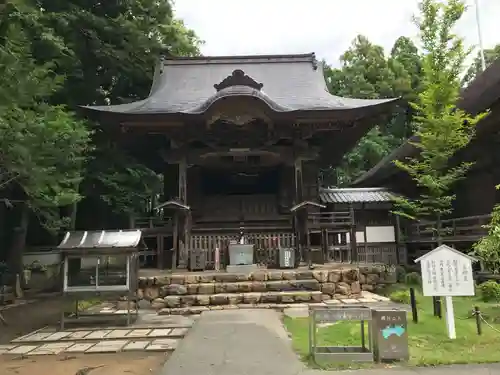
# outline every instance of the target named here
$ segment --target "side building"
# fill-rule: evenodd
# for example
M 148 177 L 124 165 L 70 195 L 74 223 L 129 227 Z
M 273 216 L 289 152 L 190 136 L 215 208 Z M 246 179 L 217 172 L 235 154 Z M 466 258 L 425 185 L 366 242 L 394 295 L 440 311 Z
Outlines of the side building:
M 467 249 L 486 233 L 483 225 L 488 223 L 493 206 L 500 201 L 500 192 L 495 188 L 500 182 L 500 59 L 492 64 L 467 87 L 463 91 L 458 106 L 468 112 L 474 114 L 489 110 L 489 115 L 478 124 L 476 136 L 469 145 L 458 153 L 451 162 L 473 161 L 474 165 L 463 180 L 457 182 L 454 192 L 456 196 L 453 213 L 450 217 L 444 220 L 443 224 L 448 230 L 445 236 L 444 240 L 458 248 Z M 380 186 L 387 188 L 396 193 L 411 197 L 418 197 L 418 189 L 409 176 L 394 165 L 393 160 L 401 160 L 418 155 L 418 150 L 407 142 L 394 151 L 356 181 L 353 186 L 357 187 Z M 428 223 L 409 223 L 405 236 L 405 240 L 411 248 L 422 250 L 432 248 L 436 243 L 436 238 Z M 418 140 L 415 136 L 411 140 Z

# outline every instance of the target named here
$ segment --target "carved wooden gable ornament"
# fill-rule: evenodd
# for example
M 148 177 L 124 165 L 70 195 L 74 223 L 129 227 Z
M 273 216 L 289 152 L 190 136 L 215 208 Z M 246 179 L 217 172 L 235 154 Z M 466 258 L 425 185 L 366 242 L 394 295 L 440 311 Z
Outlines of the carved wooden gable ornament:
M 234 86 L 245 86 L 250 87 L 259 91 L 262 89 L 263 85 L 262 83 L 259 83 L 249 76 L 245 74 L 243 70 L 237 69 L 232 72 L 232 74 L 228 76 L 219 83 L 214 85 L 214 87 L 218 92 L 226 88 Z

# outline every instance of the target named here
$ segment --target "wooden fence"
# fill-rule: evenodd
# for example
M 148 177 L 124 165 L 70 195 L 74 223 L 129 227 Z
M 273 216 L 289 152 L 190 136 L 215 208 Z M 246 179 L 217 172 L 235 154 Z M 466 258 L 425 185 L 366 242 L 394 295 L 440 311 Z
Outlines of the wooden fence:
M 455 242 L 475 242 L 487 234 L 487 230 L 484 226 L 488 224 L 491 219 L 491 215 L 481 215 L 477 216 L 472 216 L 450 219 L 442 220 L 441 240 L 448 243 Z M 409 243 L 433 243 L 437 242 L 436 222 L 432 221 L 422 221 L 417 223 L 410 225 L 406 234 L 406 241 Z
M 356 249 L 357 253 L 355 263 L 376 264 L 386 264 L 390 265 L 403 264 L 407 264 L 407 255 L 405 246 L 392 243 L 358 243 Z M 325 262 L 333 263 L 349 263 L 353 262 L 351 248 L 349 244 L 346 245 L 339 245 L 330 247 L 327 251 Z

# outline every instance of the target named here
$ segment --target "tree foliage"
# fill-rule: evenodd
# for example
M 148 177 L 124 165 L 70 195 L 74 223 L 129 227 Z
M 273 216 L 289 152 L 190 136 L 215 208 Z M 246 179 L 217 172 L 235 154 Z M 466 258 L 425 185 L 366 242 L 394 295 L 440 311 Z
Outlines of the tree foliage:
M 72 203 L 80 199 L 76 186 L 83 176 L 83 168 L 90 146 L 89 132 L 81 121 L 76 119 L 64 106 L 47 104 L 46 99 L 59 89 L 64 82 L 62 77 L 54 75 L 52 63 L 37 64 L 29 49 L 30 43 L 18 16 L 21 11 L 26 12 L 26 8 L 14 7 L 11 3 L 3 15 L 0 41 L 0 191 L 5 192 L 14 189 L 21 190 L 17 200 L 28 206 L 41 220 L 48 229 L 55 229 L 60 225 L 58 208 Z M 24 14 L 34 20 L 37 14 L 33 12 Z M 0 196 L 6 203 L 10 202 L 7 196 Z
M 75 110 L 79 105 L 116 104 L 141 99 L 148 95 L 154 67 L 161 55 L 198 55 L 201 42 L 192 30 L 187 29 L 180 20 L 174 17 L 171 0 L 113 0 L 107 1 L 55 0 L 10 0 L 6 7 L 10 15 L 8 22 L 2 22 L 0 29 L 6 29 L 5 25 L 15 25 L 22 33 L 16 45 L 12 40 L 13 30 L 6 38 L 12 47 L 22 48 L 17 57 L 13 55 L 2 66 L 10 72 L 1 79 L 4 96 L 12 99 L 12 103 L 22 103 L 19 95 L 24 94 L 28 102 L 35 96 L 41 104 L 31 112 L 22 108 L 14 116 L 20 116 L 18 125 L 24 124 L 29 120 L 36 124 L 36 116 L 47 116 L 52 120 L 41 129 L 59 134 L 59 142 L 67 142 L 60 148 L 57 143 L 36 145 L 35 141 L 25 137 L 9 143 L 16 150 L 9 150 L 9 157 L 28 169 L 36 165 L 41 173 L 29 174 L 29 181 L 37 181 L 42 187 L 51 167 L 34 158 L 36 149 L 53 151 L 53 159 L 59 158 L 56 170 L 62 174 L 72 162 L 80 171 L 78 176 L 68 175 L 67 180 L 74 192 L 73 199 L 63 194 L 57 194 L 57 203 L 61 205 L 71 203 L 80 198 L 78 193 L 94 196 L 106 203 L 114 210 L 128 213 L 132 210 L 140 210 L 139 201 L 159 189 L 159 178 L 154 172 L 134 160 L 123 147 L 119 147 L 109 134 L 92 138 L 92 161 L 86 165 L 76 156 L 80 150 L 77 138 L 87 136 L 89 132 L 66 108 Z M 17 96 L 5 91 L 20 77 L 24 78 L 17 87 Z M 9 126 L 11 140 L 24 129 Z M 3 176 L 6 181 L 13 172 L 9 170 Z M 62 177 L 58 175 L 59 184 L 67 184 Z M 83 166 L 84 181 L 80 184 Z M 24 142 L 25 148 L 18 146 L 20 141 Z M 32 191 L 31 185 L 26 185 L 25 189 Z M 45 192 L 33 196 L 47 196 Z M 60 190 L 52 182 L 53 189 Z M 20 60 L 22 65 L 16 66 Z
M 497 204 L 493 209 L 490 222 L 486 227 L 488 230 L 488 235 L 482 238 L 474 245 L 472 255 L 477 257 L 488 271 L 496 274 L 500 274 L 500 204 Z M 495 188 L 500 189 L 500 184 Z
M 408 173 L 422 192 L 418 199 L 399 199 L 400 214 L 413 218 L 437 220 L 437 229 L 439 239 L 441 229 L 439 223 L 442 216 L 451 212 L 451 207 L 455 196 L 451 191 L 452 186 L 467 173 L 472 166 L 472 162 L 449 163 L 456 153 L 469 144 L 475 132 L 475 126 L 486 114 L 472 116 L 457 108 L 456 103 L 459 96 L 464 63 L 471 50 L 464 46 L 463 39 L 453 33 L 454 27 L 465 11 L 464 0 L 450 0 L 444 3 L 436 0 L 424 0 L 419 3 L 420 15 L 414 19 L 420 33 L 420 39 L 423 50 L 422 69 L 423 73 L 422 82 L 423 89 L 412 106 L 416 112 L 414 118 L 418 140 L 411 143 L 420 150 L 420 155 L 405 161 L 395 161 L 397 167 Z
M 365 136 L 353 150 L 345 156 L 341 166 L 337 170 L 337 185 L 347 185 L 372 167 L 392 150 L 403 142 L 412 132 L 411 121 L 413 113 L 411 108 L 407 103 L 415 98 L 420 89 L 421 57 L 416 47 L 408 37 L 401 37 L 397 39 L 389 55 L 386 55 L 382 47 L 371 43 L 367 37 L 359 35 L 353 41 L 349 49 L 340 57 L 341 67 L 337 68 L 326 67 L 325 73 L 329 87 L 331 93 L 339 96 L 370 99 L 397 97 L 402 97 L 406 100 L 398 109 L 392 119 L 384 124 L 379 124 Z
M 473 81 L 482 70 L 482 63 L 479 51 L 473 62 L 467 71 L 463 79 L 462 84 L 464 86 L 468 85 L 469 83 Z M 495 60 L 500 59 L 500 44 L 498 44 L 493 48 L 484 50 L 485 63 L 486 67 L 492 64 Z

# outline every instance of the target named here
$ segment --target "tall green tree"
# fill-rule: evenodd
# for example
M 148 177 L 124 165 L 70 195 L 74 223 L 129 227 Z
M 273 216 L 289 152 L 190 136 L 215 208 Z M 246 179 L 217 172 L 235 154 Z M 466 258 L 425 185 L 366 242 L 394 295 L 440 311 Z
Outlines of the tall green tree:
M 451 189 L 456 182 L 465 176 L 473 163 L 464 161 L 453 164 L 449 163 L 456 152 L 468 145 L 475 133 L 476 124 L 487 114 L 482 113 L 473 117 L 455 106 L 459 96 L 464 64 L 471 50 L 465 46 L 463 39 L 454 34 L 454 27 L 467 9 L 463 0 L 449 0 L 444 2 L 436 0 L 422 0 L 419 4 L 420 14 L 415 17 L 415 23 L 418 28 L 423 52 L 422 68 L 423 74 L 423 90 L 412 105 L 417 113 L 414 117 L 418 141 L 411 143 L 420 150 L 419 156 L 405 161 L 395 161 L 397 167 L 408 173 L 422 192 L 419 198 L 411 200 L 402 198 L 398 200 L 399 214 L 415 219 L 428 219 L 436 221 L 436 230 L 439 243 L 441 236 L 441 218 L 452 212 L 452 203 L 455 197 Z
M 403 37 L 397 39 L 388 57 L 384 52 L 383 48 L 372 43 L 364 36 L 360 35 L 354 39 L 349 49 L 340 57 L 341 68 L 333 69 L 327 66 L 325 73 L 329 87 L 331 93 L 339 96 L 372 99 L 395 97 L 403 97 L 408 101 L 414 98 L 415 92 L 418 92 L 420 85 L 421 66 L 419 52 L 409 38 Z M 347 185 L 367 171 L 399 145 L 411 134 L 411 122 L 412 112 L 408 104 L 403 103 L 389 122 L 383 124 L 379 124 L 360 140 L 357 146 L 345 156 L 341 165 L 334 173 L 336 177 L 326 183 L 341 185 Z
M 478 74 L 482 72 L 482 62 L 481 57 L 479 51 L 473 62 L 467 71 L 464 77 L 462 82 L 464 86 L 465 86 L 471 82 L 476 78 Z M 500 59 L 500 44 L 497 44 L 496 46 L 490 49 L 484 49 L 485 64 L 487 68 L 490 65 L 496 60 Z
M 30 49 L 30 38 L 25 32 L 20 14 L 30 18 L 35 22 L 40 13 L 36 9 L 27 7 L 22 2 L 8 4 L 3 10 L 0 32 L 0 199 L 4 202 L 0 214 L 4 218 L 15 211 L 19 212 L 15 243 L 10 255 L 11 261 L 15 270 L 21 266 L 21 256 L 24 245 L 30 214 L 36 215 L 44 227 L 51 231 L 57 230 L 61 225 L 59 209 L 80 200 L 81 196 L 75 188 L 83 176 L 85 162 L 90 148 L 90 133 L 83 122 L 77 119 L 63 105 L 52 105 L 46 102 L 61 86 L 65 80 L 53 74 L 54 65 L 50 63 L 38 64 L 32 55 Z M 5 205 L 12 207 L 12 211 L 5 211 Z
M 66 77 L 63 86 L 51 98 L 52 103 L 63 103 L 73 108 L 82 105 L 120 104 L 145 98 L 149 93 L 154 67 L 162 55 L 186 56 L 199 54 L 200 41 L 193 31 L 185 27 L 182 21 L 176 18 L 170 0 L 111 0 L 107 1 L 55 0 L 40 0 L 38 5 L 45 10 L 36 23 L 26 21 L 28 31 L 33 38 L 33 54 L 39 63 L 56 61 L 55 73 Z M 153 190 L 158 190 L 159 180 L 155 173 L 132 158 L 128 151 L 104 131 L 94 138 L 95 150 L 92 161 L 87 167 L 86 177 L 80 187 L 82 193 L 100 200 L 109 206 L 110 210 L 128 213 L 132 209 L 139 209 L 136 203 L 147 198 Z M 41 39 L 36 36 L 47 30 L 52 30 L 52 38 Z

